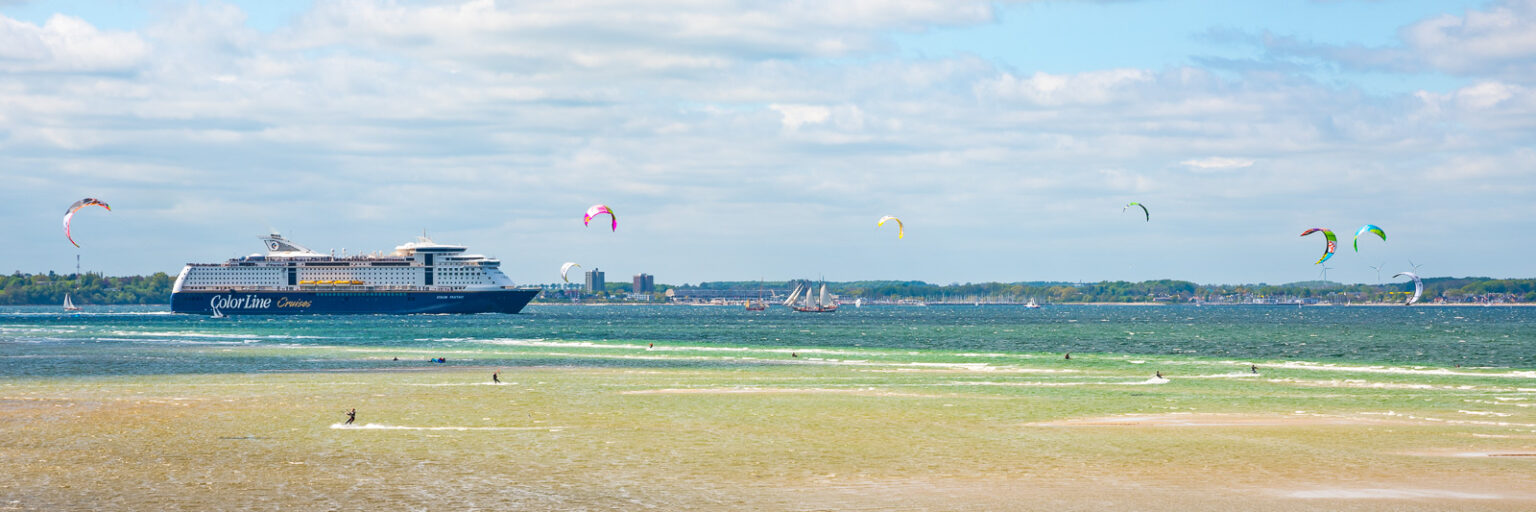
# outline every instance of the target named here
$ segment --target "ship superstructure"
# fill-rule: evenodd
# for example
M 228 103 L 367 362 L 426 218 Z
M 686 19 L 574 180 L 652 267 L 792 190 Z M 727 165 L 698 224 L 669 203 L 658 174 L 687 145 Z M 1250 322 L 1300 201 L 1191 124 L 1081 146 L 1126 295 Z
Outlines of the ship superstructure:
M 536 288 L 518 288 L 500 269 L 500 261 L 481 255 L 467 253 L 464 246 L 441 244 L 424 237 L 396 247 L 392 254 L 369 254 L 339 257 L 310 250 L 275 233 L 261 238 L 268 252 L 231 259 L 222 263 L 193 263 L 185 266 L 174 284 L 171 303 L 174 312 L 213 314 L 452 313 L 517 312 L 539 292 Z

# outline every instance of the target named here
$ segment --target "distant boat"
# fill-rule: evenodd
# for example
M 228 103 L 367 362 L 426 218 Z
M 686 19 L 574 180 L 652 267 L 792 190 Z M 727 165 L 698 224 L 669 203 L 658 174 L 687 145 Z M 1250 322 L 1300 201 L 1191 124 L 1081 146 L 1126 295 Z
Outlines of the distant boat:
M 62 305 L 64 310 L 73 312 L 76 311 L 80 311 L 83 309 L 80 307 L 75 305 L 72 301 L 70 295 L 66 293 Z
M 831 299 L 824 282 L 820 288 L 819 295 L 809 286 L 798 285 L 784 304 L 798 312 L 819 313 L 835 312 L 839 306 Z M 797 304 L 795 299 L 802 300 Z
M 1025 308 L 1032 309 L 1040 309 L 1041 307 L 1032 297 L 1024 306 Z
M 767 304 L 763 298 L 763 291 L 760 283 L 759 296 L 756 301 L 748 300 L 745 305 L 745 309 L 749 311 L 762 311 L 767 309 Z

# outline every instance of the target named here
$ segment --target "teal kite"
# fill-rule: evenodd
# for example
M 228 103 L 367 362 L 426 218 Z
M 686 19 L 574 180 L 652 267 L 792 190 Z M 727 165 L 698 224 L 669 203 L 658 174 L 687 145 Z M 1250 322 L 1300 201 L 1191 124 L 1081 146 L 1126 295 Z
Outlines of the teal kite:
M 1361 227 L 1355 234 L 1353 243 L 1355 252 L 1358 252 L 1358 240 L 1360 236 L 1366 233 L 1373 233 L 1379 236 L 1384 241 L 1386 241 L 1386 236 L 1383 230 L 1377 226 L 1370 224 L 1368 224 Z
M 1130 202 L 1122 208 L 1122 214 L 1131 206 L 1138 206 L 1143 210 L 1146 221 L 1150 221 L 1150 216 L 1149 212 L 1145 206 L 1138 202 Z

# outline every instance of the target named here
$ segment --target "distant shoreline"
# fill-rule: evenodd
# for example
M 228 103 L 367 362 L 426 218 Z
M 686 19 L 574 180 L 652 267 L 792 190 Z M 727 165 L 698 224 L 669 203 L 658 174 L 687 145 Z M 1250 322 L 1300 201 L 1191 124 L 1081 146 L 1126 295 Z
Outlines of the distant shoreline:
M 528 305 L 547 306 L 669 306 L 742 308 L 741 304 L 715 304 L 652 302 L 545 302 L 533 301 Z M 1122 302 L 1064 302 L 1041 304 L 1046 307 L 1057 306 L 1156 307 L 1197 306 L 1193 303 Z M 1536 303 L 1495 303 L 1491 304 L 1471 303 L 1414 303 L 1412 307 L 1536 307 Z M 1406 305 L 1401 303 L 1345 303 L 1341 304 L 1304 304 L 1299 307 L 1401 307 Z M 1209 303 L 1199 303 L 1201 307 L 1261 306 L 1273 307 L 1298 307 L 1296 304 Z M 900 304 L 864 304 L 873 307 L 898 306 L 896 307 L 966 307 L 970 304 Z M 169 307 L 169 303 L 155 304 L 81 304 L 88 309 L 111 306 L 130 306 Z M 13 304 L 0 306 L 17 307 L 58 307 L 58 304 L 47 303 L 37 304 Z M 996 304 L 982 303 L 977 306 L 1007 306 L 1022 307 L 1022 304 Z M 844 303 L 842 307 L 853 307 L 851 303 Z

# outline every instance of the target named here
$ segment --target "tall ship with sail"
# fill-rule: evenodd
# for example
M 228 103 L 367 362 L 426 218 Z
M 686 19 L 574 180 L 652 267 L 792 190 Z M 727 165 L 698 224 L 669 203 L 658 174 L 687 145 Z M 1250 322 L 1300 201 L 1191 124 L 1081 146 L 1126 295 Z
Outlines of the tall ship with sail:
M 809 284 L 797 284 L 796 287 L 783 304 L 798 312 L 819 313 L 835 312 L 839 306 L 828 293 L 825 283 L 821 283 L 819 293 Z
M 466 253 L 466 247 L 437 243 L 424 236 L 413 242 L 397 246 L 391 254 L 356 255 L 351 257 L 317 253 L 275 233 L 261 238 L 268 252 L 231 259 L 222 263 L 189 263 L 182 269 L 173 286 L 171 304 L 172 312 L 213 315 L 384 314 L 517 313 L 539 293 L 539 289 L 518 287 L 500 270 L 500 261 L 482 255 Z
M 760 282 L 758 298 L 754 300 L 749 299 L 745 304 L 745 309 L 749 311 L 763 311 L 767 309 L 767 304 L 763 297 L 764 291 Z

